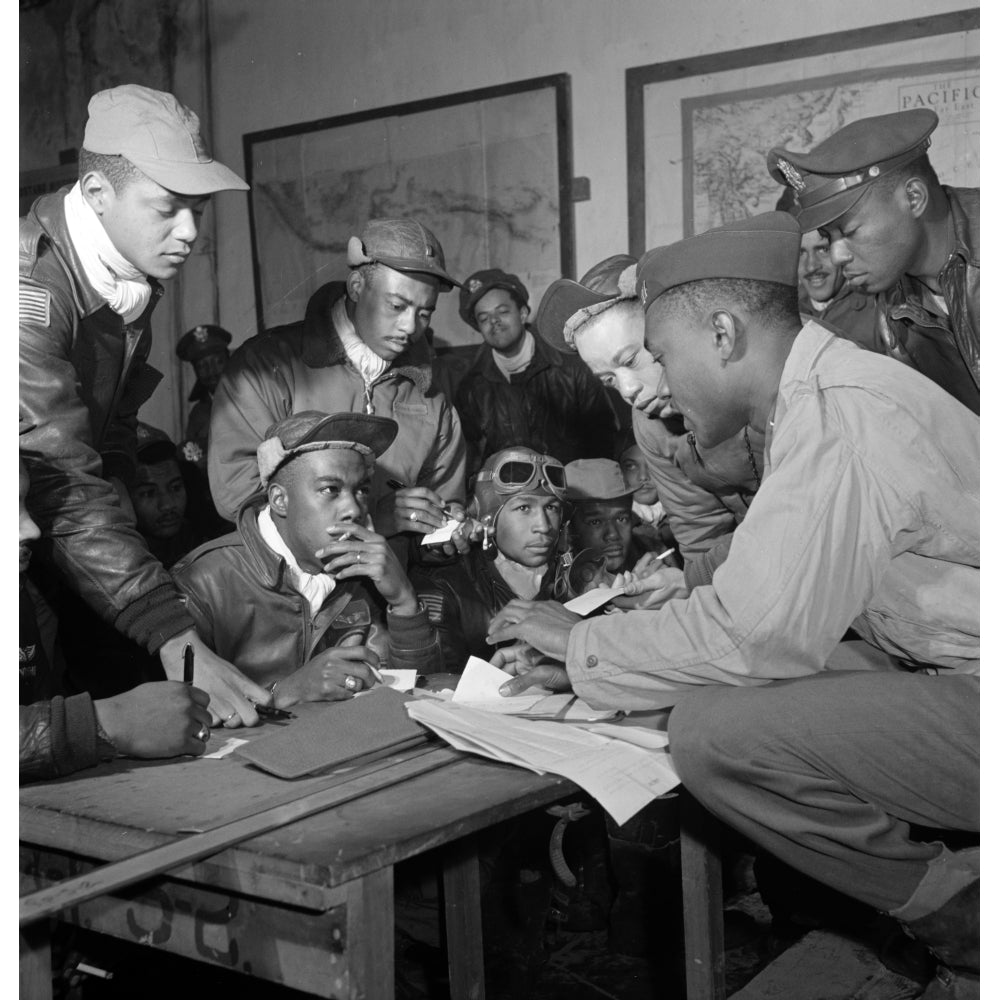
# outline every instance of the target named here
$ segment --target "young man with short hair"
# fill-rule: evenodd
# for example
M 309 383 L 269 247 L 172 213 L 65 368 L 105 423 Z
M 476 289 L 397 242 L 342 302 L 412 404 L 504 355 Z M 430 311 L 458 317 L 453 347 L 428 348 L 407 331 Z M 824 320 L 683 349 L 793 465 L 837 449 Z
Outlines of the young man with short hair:
M 367 527 L 369 495 L 376 459 L 389 448 L 397 434 L 396 422 L 376 415 L 307 411 L 286 417 L 268 429 L 257 451 L 260 491 L 250 498 L 238 512 L 236 532 L 202 546 L 174 567 L 174 575 L 205 642 L 268 691 L 276 707 L 285 708 L 299 701 L 342 700 L 376 683 L 378 667 L 410 667 L 427 672 L 435 644 L 427 616 L 401 566 L 384 537 Z
M 135 461 L 137 412 L 161 376 L 146 363 L 151 344 L 151 312 L 163 290 L 160 282 L 174 278 L 191 253 L 202 212 L 212 192 L 247 189 L 248 185 L 206 151 L 196 115 L 167 93 L 129 84 L 102 91 L 92 97 L 79 162 L 79 180 L 72 188 L 40 197 L 20 224 L 19 286 L 21 455 L 32 479 L 27 505 L 42 531 L 39 562 L 54 569 L 101 617 L 134 642 L 159 655 L 168 677 L 180 678 L 184 645 L 193 644 L 200 664 L 199 683 L 210 695 L 214 721 L 229 715 L 237 726 L 257 720 L 248 698 L 265 701 L 265 693 L 202 644 L 166 570 L 149 552 L 121 498 Z

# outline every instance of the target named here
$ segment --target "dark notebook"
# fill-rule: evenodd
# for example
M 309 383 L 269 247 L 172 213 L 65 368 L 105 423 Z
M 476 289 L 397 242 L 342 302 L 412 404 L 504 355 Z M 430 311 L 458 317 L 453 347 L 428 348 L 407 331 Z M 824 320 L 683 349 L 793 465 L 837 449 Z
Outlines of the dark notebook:
M 374 759 L 431 739 L 432 735 L 427 729 L 410 719 L 404 706 L 413 697 L 382 686 L 377 686 L 364 694 L 345 701 L 296 705 L 293 709 L 296 716 L 275 733 L 257 738 L 235 751 L 241 758 L 270 773 L 285 779 L 301 777 L 321 770 L 360 763 L 367 759 Z

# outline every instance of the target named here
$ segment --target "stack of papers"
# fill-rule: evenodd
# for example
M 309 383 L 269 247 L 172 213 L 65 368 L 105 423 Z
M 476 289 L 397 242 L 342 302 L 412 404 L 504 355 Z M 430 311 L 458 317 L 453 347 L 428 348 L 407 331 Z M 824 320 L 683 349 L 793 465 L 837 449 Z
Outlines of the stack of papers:
M 649 802 L 680 784 L 667 750 L 667 735 L 662 731 L 602 723 L 585 727 L 545 719 L 516 717 L 460 703 L 457 690 L 454 700 L 421 699 L 407 703 L 406 709 L 412 719 L 425 725 L 456 748 L 542 773 L 556 773 L 573 781 L 595 798 L 620 825 L 624 823 Z

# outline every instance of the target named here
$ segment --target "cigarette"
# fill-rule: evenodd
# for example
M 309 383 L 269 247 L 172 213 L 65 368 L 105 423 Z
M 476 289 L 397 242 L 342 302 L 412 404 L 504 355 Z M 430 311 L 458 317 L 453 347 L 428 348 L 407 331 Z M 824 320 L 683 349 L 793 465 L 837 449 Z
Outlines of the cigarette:
M 76 967 L 76 971 L 104 979 L 109 980 L 114 978 L 113 972 L 103 970 L 80 961 Z
M 661 560 L 674 553 L 677 550 L 673 547 L 666 550 L 658 555 L 654 557 L 654 561 Z

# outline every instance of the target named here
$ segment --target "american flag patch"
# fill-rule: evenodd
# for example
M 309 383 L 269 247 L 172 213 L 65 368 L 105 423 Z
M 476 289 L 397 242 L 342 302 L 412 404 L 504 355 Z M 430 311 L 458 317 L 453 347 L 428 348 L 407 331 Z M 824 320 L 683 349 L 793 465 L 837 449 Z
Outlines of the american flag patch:
M 31 285 L 19 284 L 19 320 L 23 323 L 29 323 L 48 327 L 50 322 L 50 294 L 47 289 Z
M 418 598 L 428 611 L 429 620 L 436 623 L 442 623 L 444 618 L 443 596 L 440 592 L 436 591 L 419 591 Z

